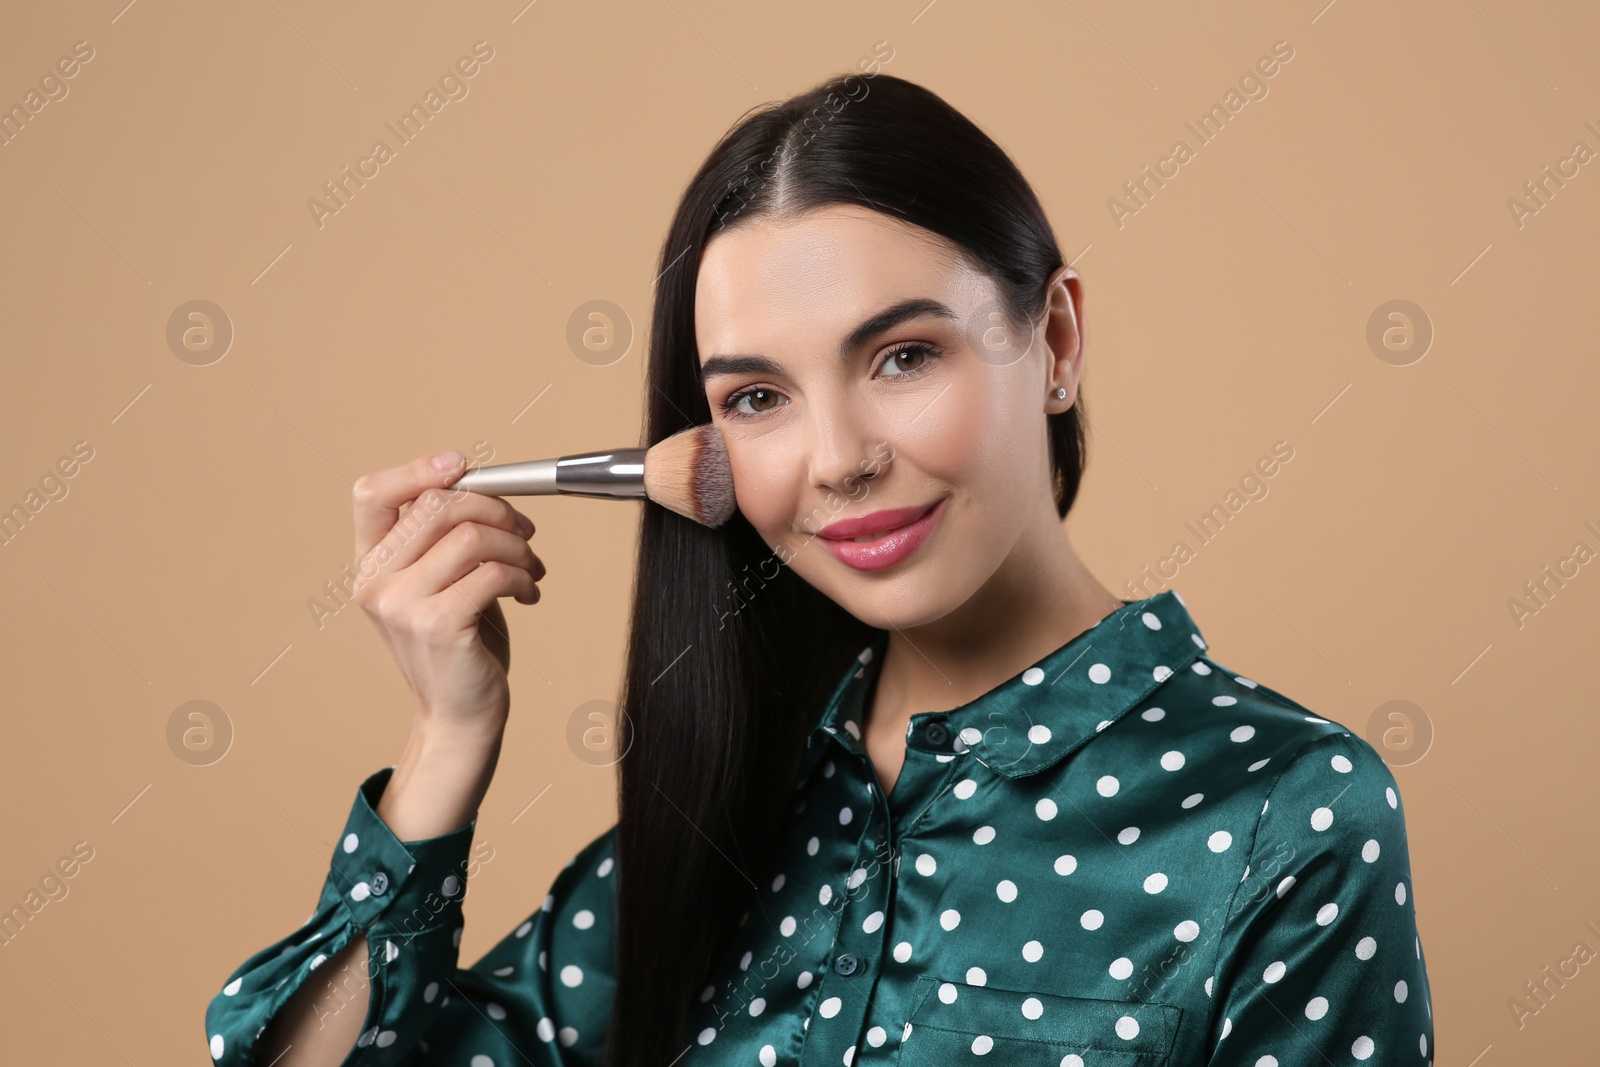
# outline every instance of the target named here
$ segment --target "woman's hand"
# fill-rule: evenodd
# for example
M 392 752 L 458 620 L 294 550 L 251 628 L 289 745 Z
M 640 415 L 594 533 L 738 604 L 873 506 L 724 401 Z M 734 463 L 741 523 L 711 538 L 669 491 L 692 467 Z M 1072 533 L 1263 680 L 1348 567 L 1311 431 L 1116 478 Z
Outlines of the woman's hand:
M 416 698 L 419 726 L 435 737 L 497 739 L 509 712 L 509 636 L 498 598 L 511 595 L 523 603 L 536 603 L 545 567 L 528 545 L 534 524 L 501 498 L 446 487 L 463 473 L 464 455 L 458 451 L 420 457 L 402 466 L 363 475 L 353 486 L 353 499 L 357 581 L 352 595 L 379 631 Z
M 513 596 L 522 603 L 536 603 L 545 568 L 527 544 L 534 525 L 501 498 L 446 488 L 463 473 L 465 456 L 457 450 L 360 477 L 353 489 L 357 581 L 352 595 L 377 628 L 413 692 L 417 708 L 412 731 L 376 811 L 401 841 L 426 839 L 461 828 L 473 817 L 492 779 L 509 711 L 509 637 L 498 597 Z

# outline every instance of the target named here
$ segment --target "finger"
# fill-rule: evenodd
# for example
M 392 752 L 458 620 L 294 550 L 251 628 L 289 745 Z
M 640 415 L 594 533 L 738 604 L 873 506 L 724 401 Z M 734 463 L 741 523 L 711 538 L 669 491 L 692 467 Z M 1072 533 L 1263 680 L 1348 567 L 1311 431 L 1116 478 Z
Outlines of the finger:
M 503 563 L 523 569 L 536 581 L 544 576 L 545 567 L 520 535 L 474 522 L 463 522 L 455 527 L 418 560 L 403 572 L 402 583 L 410 594 L 417 597 L 435 594 L 474 571 L 482 564 L 489 562 Z
M 463 624 L 503 596 L 511 596 L 523 603 L 537 603 L 540 592 L 531 575 L 520 567 L 496 561 L 489 561 L 434 596 L 442 599 L 450 605 L 443 610 L 462 619 Z
M 406 508 L 383 539 L 379 553 L 387 551 L 382 568 L 394 572 L 410 566 L 459 525 L 465 522 L 473 522 L 505 531 L 522 540 L 531 535 L 532 523 L 528 521 L 529 535 L 524 535 L 519 524 L 520 513 L 502 498 L 461 490 L 430 487 Z
M 460 476 L 466 457 L 458 450 L 436 456 L 422 456 L 400 466 L 362 475 L 352 488 L 356 560 L 362 560 L 379 543 L 396 523 L 401 506 L 415 499 L 428 489 L 448 485 Z M 441 469 L 432 462 L 441 456 L 452 461 Z

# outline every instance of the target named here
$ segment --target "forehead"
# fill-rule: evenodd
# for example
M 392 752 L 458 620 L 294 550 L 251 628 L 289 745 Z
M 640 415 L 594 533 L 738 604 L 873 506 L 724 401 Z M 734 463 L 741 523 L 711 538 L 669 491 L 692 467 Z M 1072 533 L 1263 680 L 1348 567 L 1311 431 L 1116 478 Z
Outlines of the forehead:
M 977 303 L 988 291 L 988 280 L 964 260 L 954 244 L 931 232 L 883 214 L 853 205 L 831 205 L 788 219 L 755 218 L 714 236 L 707 244 L 698 273 L 695 302 L 695 330 L 700 354 L 780 347 L 779 340 L 827 339 L 830 344 L 870 314 L 909 297 L 931 297 L 958 309 Z

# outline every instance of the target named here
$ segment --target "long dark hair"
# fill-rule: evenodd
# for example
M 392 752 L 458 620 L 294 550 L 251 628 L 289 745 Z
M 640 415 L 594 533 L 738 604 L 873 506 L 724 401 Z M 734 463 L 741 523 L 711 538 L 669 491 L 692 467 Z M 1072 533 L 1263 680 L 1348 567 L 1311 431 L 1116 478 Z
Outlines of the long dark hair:
M 746 922 L 774 923 L 756 909 L 792 801 L 800 761 L 827 694 L 855 655 L 877 633 L 790 571 L 741 514 L 712 530 L 652 503 L 644 503 L 619 729 L 618 956 L 614 1011 L 602 1062 L 617 1067 L 667 1067 L 694 1038 L 686 1030 L 716 965 Z M 910 81 L 881 73 L 835 76 L 788 100 L 750 111 L 716 145 L 682 196 L 660 255 L 649 350 L 646 447 L 713 417 L 700 380 L 693 314 L 698 269 L 706 242 L 721 230 L 760 216 L 792 214 L 829 204 L 854 204 L 899 218 L 950 240 L 996 281 L 1006 313 L 1017 330 L 1031 331 L 1046 306 L 1045 281 L 1064 261 L 1048 220 L 1028 183 L 997 143 L 938 96 Z M 1047 417 L 1056 509 L 1064 519 L 1079 489 L 1084 457 L 1081 390 L 1072 409 Z

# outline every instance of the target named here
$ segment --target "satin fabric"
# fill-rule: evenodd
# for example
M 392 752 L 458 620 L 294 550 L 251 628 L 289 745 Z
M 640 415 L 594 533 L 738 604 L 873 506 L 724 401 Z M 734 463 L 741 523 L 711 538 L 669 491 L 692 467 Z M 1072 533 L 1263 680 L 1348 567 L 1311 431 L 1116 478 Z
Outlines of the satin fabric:
M 815 1067 L 1002 1063 L 1046 1067 L 1259 1066 L 1432 1063 L 1434 1030 L 1399 788 L 1377 751 L 1351 730 L 1216 662 L 1180 596 L 1171 590 L 1123 606 L 1043 659 L 965 706 L 911 716 L 904 767 L 886 798 L 861 741 L 864 714 L 887 638 L 882 634 L 843 672 L 812 733 L 776 869 L 759 874 L 758 904 L 740 919 L 740 943 L 699 998 L 692 1038 L 673 1067 L 712 1064 Z M 206 1036 L 218 1064 L 251 1064 L 268 1018 L 360 929 L 368 934 L 371 993 L 363 1031 L 346 1065 L 568 1066 L 594 1062 L 614 996 L 615 826 L 590 841 L 559 874 L 541 904 L 477 963 L 460 969 L 461 897 L 474 864 L 473 825 L 426 841 L 399 842 L 374 812 L 392 768 L 383 768 L 360 784 L 315 911 L 302 927 L 250 957 L 232 973 L 206 1009 Z M 344 1003 L 332 989 L 319 999 L 319 1016 Z

